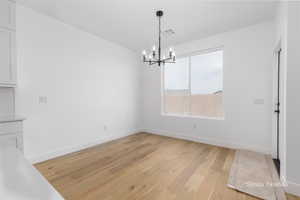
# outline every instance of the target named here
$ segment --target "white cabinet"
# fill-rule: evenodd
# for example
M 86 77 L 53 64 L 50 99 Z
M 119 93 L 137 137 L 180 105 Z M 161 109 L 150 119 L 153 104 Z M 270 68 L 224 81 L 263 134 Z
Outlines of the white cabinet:
M 11 0 L 0 0 L 0 27 L 10 29 L 15 30 L 15 18 L 16 20 L 15 13 L 15 2 Z
M 0 28 L 0 85 L 3 86 L 7 86 L 7 87 L 16 85 L 16 66 L 15 59 L 16 61 L 15 54 L 15 32 L 3 29 Z
M 2 137 L 3 138 L 12 138 L 14 141 L 16 147 L 22 152 L 23 152 L 23 136 L 22 125 L 22 121 L 13 121 L 11 122 L 0 122 L 0 141 Z
M 15 32 L 15 2 L 8 0 L 0 0 L 0 87 L 16 87 L 16 50 L 15 43 L 16 45 Z
M 14 142 L 15 142 L 13 137 L 5 137 L 0 135 L 0 199 L 3 200 L 65 200 L 46 180 L 25 158 L 23 154 L 14 147 Z

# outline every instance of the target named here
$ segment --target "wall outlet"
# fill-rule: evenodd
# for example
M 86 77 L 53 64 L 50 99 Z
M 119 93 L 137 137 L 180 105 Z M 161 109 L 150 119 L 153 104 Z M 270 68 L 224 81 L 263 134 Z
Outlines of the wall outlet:
M 264 99 L 256 98 L 258 99 L 254 99 L 253 103 L 256 105 L 262 105 L 266 102 L 265 101 Z
M 197 125 L 195 124 L 193 124 L 193 129 L 197 129 Z
M 103 127 L 104 132 L 105 131 L 107 131 L 107 126 L 105 124 Z
M 38 100 L 40 104 L 47 104 L 47 100 L 48 102 L 47 97 L 48 96 L 39 96 L 39 99 Z

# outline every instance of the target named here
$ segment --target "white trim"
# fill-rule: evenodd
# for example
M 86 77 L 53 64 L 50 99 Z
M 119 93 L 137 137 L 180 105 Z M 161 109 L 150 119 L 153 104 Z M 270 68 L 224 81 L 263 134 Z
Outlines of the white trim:
M 277 54 L 280 49 L 282 49 L 282 47 L 281 42 L 282 44 L 281 40 L 282 39 L 280 39 L 274 49 L 273 53 L 276 54 Z
M 6 78 L 9 80 L 0 80 L 0 87 L 7 87 L 12 88 L 16 87 L 16 86 L 15 73 L 16 64 L 15 55 L 16 51 L 15 44 L 15 32 L 9 29 L 4 28 L 0 26 L 0 32 L 2 32 L 8 35 L 9 49 L 9 62 L 7 67 L 9 67 L 9 77 Z
M 16 88 L 17 86 L 15 85 L 17 84 L 12 82 L 8 83 L 3 83 L 1 80 L 0 87 L 12 88 Z
M 3 30 L 4 30 L 12 32 L 16 32 L 16 29 L 14 28 L 8 27 L 1 25 L 0 24 L 0 29 Z
M 278 63 L 278 54 L 280 49 L 281 51 L 281 41 L 279 41 L 274 49 L 273 53 L 273 66 L 274 66 L 272 70 L 273 72 L 273 89 L 272 94 L 273 92 L 272 103 L 272 108 L 274 111 L 277 110 L 277 106 L 278 90 L 277 86 L 278 82 L 278 73 L 280 73 L 280 77 L 281 77 L 279 85 L 280 92 L 279 96 L 280 102 L 280 114 L 279 129 L 280 127 L 279 134 L 279 142 L 281 138 L 282 140 L 283 128 L 283 117 L 283 111 L 284 113 L 283 104 L 283 91 L 284 91 L 282 79 L 283 78 L 282 73 L 282 67 L 281 63 Z M 272 156 L 273 158 L 277 158 L 277 114 L 273 112 L 271 117 L 272 119 Z M 283 146 L 279 143 L 279 150 L 282 151 Z M 280 64 L 281 71 L 278 71 L 278 65 Z M 278 152 L 280 160 L 282 160 L 280 153 L 280 152 Z M 281 59 L 282 61 L 282 57 L 281 55 Z
M 288 186 L 284 188 L 287 193 L 295 195 L 300 197 L 300 184 L 289 181 L 286 181 L 287 185 Z
M 145 132 L 151 134 L 160 135 L 174 138 L 186 140 L 195 142 L 209 144 L 211 145 L 224 147 L 234 149 L 243 149 L 261 153 L 266 154 L 271 154 L 271 149 L 268 149 L 260 146 L 245 144 L 237 143 L 230 141 L 218 140 L 220 139 L 212 138 L 196 137 L 190 136 L 187 134 L 181 133 L 177 133 L 173 132 L 171 133 L 168 131 L 159 130 L 149 129 L 145 129 L 141 132 Z
M 271 115 L 272 123 L 272 158 L 277 158 L 277 115 L 273 111 L 277 109 L 276 105 L 277 101 L 277 72 L 278 67 L 277 56 L 277 51 L 276 54 L 274 49 L 273 62 L 273 66 L 272 70 L 273 74 L 272 93 L 272 111 Z
M 165 113 L 161 113 L 162 116 L 168 117 L 172 117 L 187 118 L 194 118 L 198 119 L 211 120 L 225 120 L 225 118 L 223 117 L 214 117 L 198 116 L 189 115 L 181 114 L 177 114 Z
M 94 146 L 108 142 L 114 140 L 118 139 L 131 135 L 141 132 L 138 130 L 133 130 L 135 131 L 130 131 L 125 133 L 114 136 L 112 136 L 108 138 L 103 139 L 99 139 L 93 142 L 85 144 L 73 146 L 65 147 L 67 148 L 58 149 L 54 151 L 48 152 L 44 154 L 32 157 L 27 157 L 28 160 L 33 164 L 45 161 L 51 159 L 61 156 L 71 153 L 75 152 Z

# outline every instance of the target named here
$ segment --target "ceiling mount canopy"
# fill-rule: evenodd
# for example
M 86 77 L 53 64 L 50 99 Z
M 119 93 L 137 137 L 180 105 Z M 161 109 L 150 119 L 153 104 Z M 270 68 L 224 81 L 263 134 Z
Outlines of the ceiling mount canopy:
M 162 10 L 158 10 L 156 13 L 157 18 L 158 17 L 162 17 L 163 15 L 163 11 Z
M 143 51 L 143 61 L 144 63 L 148 63 L 149 65 L 158 64 L 158 66 L 161 66 L 161 64 L 170 63 L 175 63 L 176 59 L 175 53 L 171 47 L 167 56 L 167 57 L 161 53 L 161 19 L 163 15 L 163 11 L 162 10 L 158 10 L 157 12 L 156 10 L 156 16 L 158 17 L 159 25 L 159 30 L 158 47 L 158 51 L 156 51 L 156 49 L 155 45 L 154 45 L 150 54 L 148 56 L 146 50 Z

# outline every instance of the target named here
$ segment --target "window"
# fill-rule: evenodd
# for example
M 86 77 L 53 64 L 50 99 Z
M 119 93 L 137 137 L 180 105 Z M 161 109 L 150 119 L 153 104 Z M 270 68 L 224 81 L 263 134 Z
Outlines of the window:
M 193 116 L 215 118 L 224 118 L 223 105 L 223 50 L 215 50 L 215 51 L 179 58 L 175 64 L 166 64 L 163 69 L 163 110 L 164 114 L 169 114 L 187 116 Z

